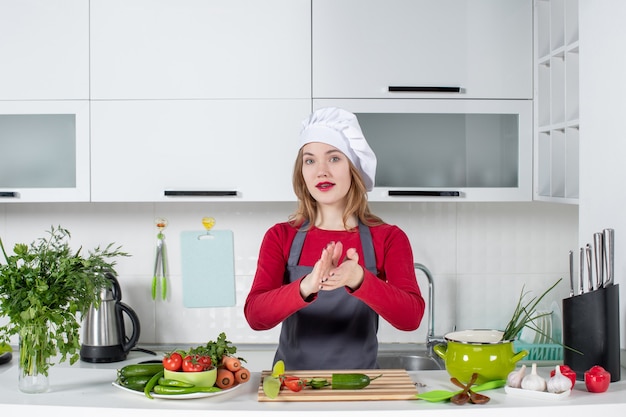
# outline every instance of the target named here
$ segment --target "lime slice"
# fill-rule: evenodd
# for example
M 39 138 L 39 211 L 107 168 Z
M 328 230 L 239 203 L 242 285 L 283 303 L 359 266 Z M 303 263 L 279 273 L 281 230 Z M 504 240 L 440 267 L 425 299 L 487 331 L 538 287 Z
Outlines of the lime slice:
M 263 392 L 268 398 L 273 399 L 277 397 L 280 391 L 281 385 L 280 379 L 276 377 L 270 376 L 266 376 L 263 380 Z
M 278 360 L 274 365 L 273 367 L 271 376 L 275 378 L 279 377 L 285 373 L 285 366 L 283 361 L 282 360 Z

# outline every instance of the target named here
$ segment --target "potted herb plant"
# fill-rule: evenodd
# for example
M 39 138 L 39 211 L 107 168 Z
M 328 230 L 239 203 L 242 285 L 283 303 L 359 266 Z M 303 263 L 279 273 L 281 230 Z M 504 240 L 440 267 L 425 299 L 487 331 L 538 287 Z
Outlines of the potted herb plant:
M 111 244 L 102 249 L 100 245 L 86 255 L 81 253 L 82 247 L 73 252 L 69 244 L 70 232 L 64 228 L 52 226 L 46 237 L 37 239 L 29 245 L 19 243 L 14 246 L 12 255 L 8 255 L 0 238 L 0 247 L 6 263 L 0 263 L 0 316 L 7 316 L 10 322 L 0 327 L 0 342 L 8 342 L 11 335 L 19 335 L 19 389 L 25 392 L 44 392 L 49 388 L 48 371 L 53 359 L 59 355 L 59 363 L 69 359 L 71 365 L 79 359 L 80 343 L 80 329 L 82 316 L 92 305 L 99 306 L 101 291 L 111 284 L 104 274 L 108 271 L 113 272 L 116 257 L 129 255 Z

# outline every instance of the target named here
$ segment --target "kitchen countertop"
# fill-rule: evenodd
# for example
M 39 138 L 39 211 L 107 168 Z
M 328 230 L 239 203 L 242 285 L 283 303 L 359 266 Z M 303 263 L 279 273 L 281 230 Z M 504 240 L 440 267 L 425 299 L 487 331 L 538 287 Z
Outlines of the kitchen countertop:
M 131 352 L 126 361 L 109 364 L 92 364 L 81 362 L 71 365 L 65 363 L 53 365 L 50 370 L 50 392 L 39 394 L 26 394 L 19 391 L 17 385 L 17 366 L 15 356 L 10 364 L 0 366 L 0 415 L 11 415 L 31 412 L 43 413 L 47 416 L 88 415 L 92 417 L 117 415 L 130 416 L 171 416 L 174 411 L 177 416 L 206 416 L 207 410 L 218 411 L 220 416 L 252 416 L 291 413 L 306 414 L 341 411 L 344 416 L 380 415 L 384 412 L 392 412 L 394 416 L 414 415 L 421 410 L 439 416 L 501 416 L 503 412 L 510 416 L 551 416 L 563 412 L 569 416 L 600 413 L 603 417 L 623 415 L 626 408 L 626 381 L 622 380 L 611 384 L 607 392 L 600 394 L 588 393 L 583 382 L 578 380 L 569 397 L 557 400 L 528 399 L 507 394 L 503 388 L 485 392 L 492 400 L 484 405 L 468 404 L 461 406 L 450 403 L 429 403 L 423 400 L 407 401 L 275 402 L 257 402 L 257 391 L 260 381 L 260 371 L 252 371 L 251 381 L 230 393 L 207 398 L 185 400 L 149 399 L 143 396 L 129 393 L 112 386 L 116 376 L 115 370 L 125 365 L 155 358 L 155 356 L 140 352 Z M 426 391 L 436 389 L 454 390 L 446 371 L 417 371 L 408 373 L 414 381 L 426 385 L 419 390 Z M 255 352 L 241 351 L 237 354 L 245 358 L 254 356 Z M 539 371 L 542 376 L 548 376 L 551 367 L 542 367 Z

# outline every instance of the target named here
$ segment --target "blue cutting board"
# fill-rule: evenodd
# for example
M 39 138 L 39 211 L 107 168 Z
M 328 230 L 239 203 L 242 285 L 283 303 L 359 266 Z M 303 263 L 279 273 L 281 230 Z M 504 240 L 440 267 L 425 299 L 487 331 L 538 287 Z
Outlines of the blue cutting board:
M 228 230 L 212 230 L 208 233 L 204 231 L 181 231 L 182 280 L 183 286 L 183 306 L 191 308 L 216 307 L 228 307 L 236 305 L 235 288 L 233 231 Z

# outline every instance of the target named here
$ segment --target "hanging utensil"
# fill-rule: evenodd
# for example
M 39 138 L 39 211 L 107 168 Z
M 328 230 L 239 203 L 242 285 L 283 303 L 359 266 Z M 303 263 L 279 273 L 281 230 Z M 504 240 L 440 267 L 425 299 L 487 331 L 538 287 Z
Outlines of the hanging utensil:
M 614 278 L 614 229 L 603 229 L 604 251 L 604 259 L 606 275 L 606 278 L 603 283 L 603 286 L 606 287 L 613 284 Z
M 157 300 L 157 289 L 160 283 L 160 295 L 164 301 L 167 297 L 167 267 L 166 250 L 163 231 L 168 226 L 168 221 L 163 218 L 156 218 L 155 223 L 158 230 L 155 261 L 154 270 L 151 288 L 151 295 L 153 300 Z

